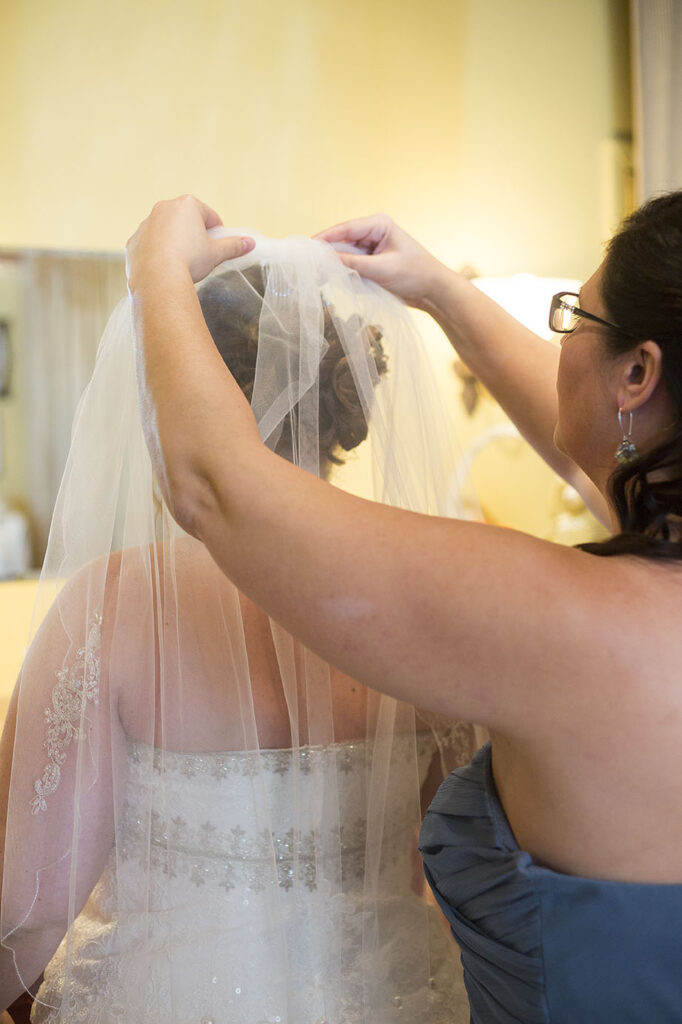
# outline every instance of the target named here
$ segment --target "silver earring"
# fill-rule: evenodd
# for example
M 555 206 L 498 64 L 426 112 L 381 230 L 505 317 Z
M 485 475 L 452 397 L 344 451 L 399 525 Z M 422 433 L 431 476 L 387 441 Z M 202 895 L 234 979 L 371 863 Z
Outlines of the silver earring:
M 638 456 L 637 450 L 635 444 L 631 441 L 633 422 L 633 413 L 629 412 L 629 422 L 627 434 L 623 426 L 622 409 L 618 409 L 618 422 L 623 436 L 614 453 L 615 460 L 621 465 L 626 465 L 634 461 Z

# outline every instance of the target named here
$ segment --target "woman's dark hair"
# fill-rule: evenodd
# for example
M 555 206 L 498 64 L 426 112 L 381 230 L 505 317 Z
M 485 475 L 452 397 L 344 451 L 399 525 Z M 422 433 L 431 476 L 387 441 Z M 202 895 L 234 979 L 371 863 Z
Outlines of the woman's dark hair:
M 246 397 L 251 400 L 255 380 L 260 318 L 267 281 L 267 273 L 262 266 L 253 266 L 242 272 L 232 271 L 209 278 L 201 285 L 198 292 L 203 314 L 218 351 Z M 351 451 L 366 438 L 368 430 L 367 415 L 361 404 L 350 366 L 337 332 L 333 307 L 324 304 L 324 336 L 328 346 L 319 366 L 319 447 L 321 472 L 330 463 L 338 465 L 344 464 L 339 450 Z M 381 343 L 382 333 L 376 326 L 362 323 L 358 317 L 352 317 L 344 322 L 350 326 L 353 319 L 362 332 L 379 377 L 387 371 L 387 360 Z M 286 458 L 292 459 L 292 422 L 288 414 L 276 452 Z
M 662 379 L 676 411 L 676 420 L 665 441 L 628 464 L 616 468 L 609 481 L 610 494 L 619 518 L 621 532 L 607 541 L 580 545 L 583 550 L 604 556 L 628 553 L 662 559 L 682 559 L 682 540 L 678 539 L 682 516 L 682 190 L 661 195 L 649 201 L 630 216 L 608 246 L 601 281 L 601 294 L 608 319 L 622 328 L 622 332 L 608 328 L 607 346 L 612 355 L 626 354 L 639 341 L 654 340 L 662 351 Z

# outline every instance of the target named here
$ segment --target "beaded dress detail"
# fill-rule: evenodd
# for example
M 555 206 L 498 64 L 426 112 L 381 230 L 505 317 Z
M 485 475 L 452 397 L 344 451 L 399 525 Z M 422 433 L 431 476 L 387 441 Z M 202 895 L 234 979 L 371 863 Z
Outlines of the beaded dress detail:
M 464 1022 L 468 1017 L 456 950 L 435 908 L 426 906 L 412 891 L 414 838 L 410 813 L 411 789 L 398 776 L 384 826 L 382 896 L 370 909 L 363 901 L 366 849 L 364 806 L 368 750 L 365 741 L 291 750 L 226 753 L 172 753 L 128 740 L 129 773 L 114 853 L 85 907 L 47 969 L 32 1018 L 35 1024 L 49 1024 L 63 999 L 61 1014 L 73 1024 L 112 1024 L 118 1022 L 145 1024 L 171 1019 L 194 1024 L 318 1024 L 323 1021 L 351 1024 L 364 1020 L 363 991 L 368 982 L 383 992 L 384 1011 L 377 1022 Z M 327 864 L 319 794 L 329 771 L 335 774 L 340 799 L 341 865 Z M 310 917 L 323 912 L 328 877 L 341 870 L 343 936 L 330 935 Z M 244 819 L 241 807 L 252 807 L 251 786 L 264 787 L 271 814 L 268 830 Z M 410 935 L 423 928 L 425 915 L 430 919 L 431 971 L 425 976 L 424 951 L 411 946 Z M 437 748 L 431 733 L 417 733 L 417 755 L 422 779 Z M 386 939 L 367 957 L 362 950 L 370 912 Z M 272 915 L 279 915 L 282 943 L 290 958 L 285 973 L 280 970 L 282 950 L 273 945 Z M 152 786 L 158 790 L 149 816 L 138 813 L 147 803 L 148 760 L 153 761 Z M 394 737 L 397 757 L 414 757 L 414 737 Z M 154 913 L 138 916 L 139 890 L 146 891 L 148 877 L 153 881 L 149 896 Z M 291 829 L 293 792 L 299 804 L 297 834 Z M 154 922 L 152 934 L 145 932 L 138 919 Z M 66 949 L 71 957 L 69 975 L 65 976 Z M 316 934 L 315 948 L 304 937 Z M 172 789 L 172 809 L 164 806 Z

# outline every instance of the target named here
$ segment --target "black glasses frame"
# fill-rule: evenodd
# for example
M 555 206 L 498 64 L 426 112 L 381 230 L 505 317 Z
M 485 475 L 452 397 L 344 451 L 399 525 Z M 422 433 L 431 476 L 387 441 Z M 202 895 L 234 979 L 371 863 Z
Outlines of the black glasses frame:
M 558 329 L 553 326 L 553 316 L 556 311 L 561 308 L 565 308 L 575 315 L 582 318 L 613 328 L 621 333 L 629 336 L 630 332 L 625 331 L 617 325 L 582 309 L 577 305 L 564 301 L 568 298 L 579 300 L 579 293 L 559 292 L 554 295 L 551 300 L 549 315 L 549 324 L 550 330 L 556 333 L 571 333 L 577 326 L 577 324 L 568 328 Z

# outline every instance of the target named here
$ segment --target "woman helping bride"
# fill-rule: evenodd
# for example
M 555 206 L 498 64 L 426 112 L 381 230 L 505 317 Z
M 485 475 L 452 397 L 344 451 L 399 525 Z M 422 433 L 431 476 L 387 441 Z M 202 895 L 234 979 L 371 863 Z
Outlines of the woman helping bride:
M 228 581 L 201 543 L 180 530 L 161 499 L 146 450 L 137 406 L 129 305 L 124 301 L 113 314 L 101 343 L 95 371 L 76 414 L 72 445 L 54 516 L 35 616 L 36 627 L 3 733 L 0 837 L 4 837 L 0 947 L 0 1009 L 43 976 L 32 1013 L 34 1023 L 318 1024 L 455 1022 L 469 1019 L 456 950 L 436 909 L 426 899 L 414 855 L 421 794 L 444 763 L 466 763 L 475 749 L 472 727 L 423 720 L 413 708 L 368 690 L 305 649 Z M 453 449 L 420 341 L 401 303 L 345 268 L 328 245 L 303 239 L 258 240 L 254 251 L 217 269 L 197 290 L 202 311 L 217 347 L 252 405 L 263 440 L 280 455 L 326 480 L 347 452 L 365 441 L 372 479 L 367 496 L 402 508 L 443 513 Z M 342 563 L 354 541 L 329 534 L 328 543 Z M 358 611 L 351 602 L 330 605 L 327 614 L 352 620 Z

